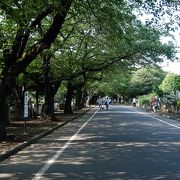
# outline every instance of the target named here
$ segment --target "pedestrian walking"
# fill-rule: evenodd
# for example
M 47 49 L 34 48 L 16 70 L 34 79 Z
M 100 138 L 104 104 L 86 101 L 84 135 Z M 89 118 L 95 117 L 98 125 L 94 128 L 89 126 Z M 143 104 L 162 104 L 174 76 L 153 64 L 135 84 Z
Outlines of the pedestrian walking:
M 97 100 L 99 108 L 99 109 L 103 109 L 102 108 L 103 101 L 100 95 L 98 99 L 99 100 Z
M 108 112 L 109 108 L 110 101 L 108 96 L 105 101 L 106 109 Z
M 133 100 L 132 104 L 135 108 L 137 104 L 137 99 L 135 98 L 133 98 Z

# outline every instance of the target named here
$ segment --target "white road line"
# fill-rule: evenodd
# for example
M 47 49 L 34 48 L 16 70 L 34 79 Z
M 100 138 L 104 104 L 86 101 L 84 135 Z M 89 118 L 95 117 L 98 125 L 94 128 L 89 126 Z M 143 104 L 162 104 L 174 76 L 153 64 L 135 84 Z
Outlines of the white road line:
M 41 168 L 39 172 L 35 174 L 35 176 L 31 179 L 34 180 L 38 180 L 42 178 L 42 177 L 45 173 L 50 167 L 61 155 L 68 147 L 71 143 L 77 136 L 80 132 L 89 122 L 95 115 L 97 113 L 98 109 L 97 109 L 93 115 L 83 124 L 80 128 L 67 142 L 62 148 L 58 150 L 50 160 L 48 160 L 46 164 Z
M 176 128 L 179 129 L 180 129 L 180 126 L 177 126 L 167 122 L 155 117 L 150 115 L 146 113 L 136 111 L 139 112 L 137 113 L 143 114 L 147 116 L 151 117 L 163 123 Z
M 98 114 L 102 114 L 100 113 L 104 114 L 105 113 L 118 114 L 128 114 L 133 113 L 134 114 L 138 112 L 134 111 L 112 111 L 108 110 L 110 111 L 103 110 L 105 111 L 100 110 L 99 112 L 98 110 Z

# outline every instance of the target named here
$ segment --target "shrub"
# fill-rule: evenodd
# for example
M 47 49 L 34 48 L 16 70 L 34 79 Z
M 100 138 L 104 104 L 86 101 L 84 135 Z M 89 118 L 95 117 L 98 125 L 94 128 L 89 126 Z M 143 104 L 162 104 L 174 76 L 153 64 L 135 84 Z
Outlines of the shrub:
M 180 100 L 177 100 L 176 103 L 177 107 L 180 108 Z
M 140 106 L 141 106 L 145 105 L 150 106 L 150 97 L 146 95 L 138 97 L 138 101 Z

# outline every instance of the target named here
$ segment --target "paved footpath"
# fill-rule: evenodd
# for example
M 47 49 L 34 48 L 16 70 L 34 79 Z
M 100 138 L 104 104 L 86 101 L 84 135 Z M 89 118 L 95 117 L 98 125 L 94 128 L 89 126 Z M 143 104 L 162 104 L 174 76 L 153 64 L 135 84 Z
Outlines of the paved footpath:
M 111 179 L 167 179 L 180 179 L 180 122 L 165 117 L 142 111 L 136 108 L 125 106 L 111 106 L 110 111 L 100 110 L 95 108 L 85 114 L 74 121 L 48 135 L 14 155 L 0 163 L 0 179 L 13 179 L 11 180 L 30 179 L 36 180 L 41 179 L 62 179 L 73 180 L 96 179 L 100 180 Z
M 24 131 L 24 128 L 21 127 L 18 131 L 22 133 L 22 138 L 25 139 L 23 142 L 20 142 L 16 140 L 1 142 L 0 147 L 0 162 L 12 155 L 23 149 L 36 141 L 41 138 L 49 134 L 55 130 L 62 127 L 68 123 L 76 119 L 80 116 L 84 114 L 92 108 L 95 106 L 90 106 L 92 107 L 87 107 L 82 109 L 78 111 L 76 111 L 72 114 L 71 115 L 67 115 L 63 114 L 63 111 L 57 112 L 56 115 L 57 119 L 61 119 L 59 121 L 53 122 L 52 123 L 48 122 L 48 123 L 42 121 L 44 120 L 40 119 L 34 119 L 30 121 L 27 122 L 27 128 L 30 128 L 30 130 Z M 23 120 L 20 122 L 18 120 L 17 124 L 22 122 L 24 123 Z M 30 134 L 28 133 L 32 133 L 28 131 L 32 131 L 34 133 Z M 30 125 L 34 124 L 34 128 Z M 39 128 L 40 130 L 40 131 L 38 130 Z

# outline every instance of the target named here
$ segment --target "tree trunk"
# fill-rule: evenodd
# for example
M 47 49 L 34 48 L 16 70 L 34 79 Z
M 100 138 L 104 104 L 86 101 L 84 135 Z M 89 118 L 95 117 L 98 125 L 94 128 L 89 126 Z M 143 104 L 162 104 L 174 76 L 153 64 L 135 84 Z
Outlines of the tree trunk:
M 67 88 L 68 90 L 67 91 L 65 103 L 64 114 L 73 114 L 71 103 L 72 101 L 74 90 L 69 82 Z
M 80 110 L 82 107 L 82 91 L 81 87 L 78 87 L 76 90 L 76 105 L 75 105 L 77 110 Z
M 36 97 L 36 105 L 35 109 L 36 107 L 36 112 L 34 116 L 35 116 L 36 119 L 37 117 L 39 114 L 38 115 L 39 111 L 39 94 L 36 90 L 35 99 Z
M 82 95 L 82 100 L 81 104 L 82 102 L 81 106 L 84 107 L 86 106 L 87 99 L 88 95 L 87 91 L 84 90 L 83 94 Z
M 47 93 L 46 91 L 45 98 L 45 105 L 44 103 L 45 111 L 45 115 L 49 116 L 50 118 L 51 116 L 51 120 L 55 120 L 54 107 L 54 97 L 56 93 L 52 92 L 53 91 L 48 91 Z
M 45 96 L 45 105 L 46 109 L 45 110 L 45 114 L 50 117 L 51 117 L 51 120 L 55 120 L 54 107 L 54 98 L 55 94 L 54 93 L 50 93 L 49 96 Z
M 54 84 L 49 84 L 49 86 L 46 86 L 45 95 L 45 104 L 44 104 L 46 108 L 45 113 L 46 115 L 50 116 L 52 121 L 55 120 L 56 120 L 55 114 L 54 111 L 54 98 L 59 88 L 62 81 L 58 81 Z
M 7 135 L 6 128 L 9 123 L 9 109 L 7 100 L 8 98 L 9 93 L 7 88 L 2 86 L 0 89 L 0 140 L 5 140 L 7 139 Z

